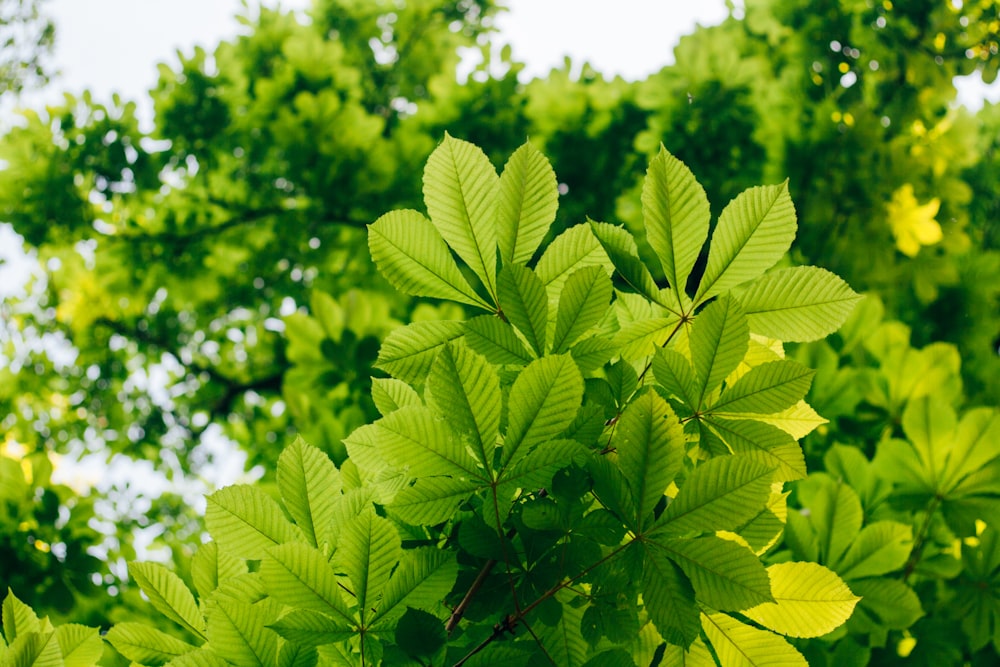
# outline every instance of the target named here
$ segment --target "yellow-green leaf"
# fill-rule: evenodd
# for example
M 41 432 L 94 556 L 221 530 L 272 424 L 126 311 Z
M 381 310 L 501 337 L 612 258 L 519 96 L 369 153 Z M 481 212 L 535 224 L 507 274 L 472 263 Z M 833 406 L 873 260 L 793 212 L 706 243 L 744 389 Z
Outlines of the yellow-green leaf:
M 774 602 L 764 603 L 741 613 L 767 628 L 785 635 L 802 638 L 817 637 L 830 633 L 848 620 L 860 598 L 854 595 L 846 583 L 832 571 L 816 563 L 804 562 L 787 562 L 771 565 L 768 569 Z

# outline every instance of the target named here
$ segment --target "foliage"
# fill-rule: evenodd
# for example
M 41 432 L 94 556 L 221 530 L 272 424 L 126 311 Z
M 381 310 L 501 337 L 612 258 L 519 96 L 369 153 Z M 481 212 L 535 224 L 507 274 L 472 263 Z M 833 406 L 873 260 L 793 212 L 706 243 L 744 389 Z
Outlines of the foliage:
M 345 439 L 349 456 L 338 469 L 326 455 L 299 439 L 283 452 L 276 468 L 280 504 L 256 486 L 232 485 L 209 496 L 206 522 L 213 540 L 196 554 L 191 573 L 201 604 L 178 577 L 158 563 L 132 563 L 130 571 L 154 606 L 186 631 L 184 641 L 129 622 L 112 628 L 107 638 L 127 659 L 144 664 L 203 662 L 336 664 L 463 664 L 497 658 L 571 665 L 610 659 L 645 662 L 669 649 L 705 654 L 707 641 L 723 664 L 781 654 L 793 663 L 806 664 L 801 654 L 783 638 L 825 636 L 849 619 L 858 599 L 834 572 L 810 561 L 764 564 L 759 558 L 779 539 L 786 511 L 783 484 L 805 476 L 803 455 L 786 421 L 812 411 L 803 401 L 813 371 L 783 356 L 781 340 L 814 340 L 838 328 L 859 298 L 838 277 L 819 269 L 800 267 L 764 273 L 787 251 L 797 223 L 786 185 L 750 188 L 725 207 L 712 238 L 706 270 L 693 297 L 683 287 L 709 232 L 709 202 L 689 169 L 663 149 L 652 162 L 642 191 L 646 234 L 669 282 L 658 287 L 624 228 L 593 221 L 569 228 L 539 249 L 557 210 L 557 180 L 546 159 L 529 143 L 514 152 L 500 176 L 477 146 L 446 135 L 424 170 L 424 195 L 429 218 L 414 210 L 392 210 L 369 226 L 369 245 L 376 264 L 392 285 L 413 295 L 455 299 L 486 312 L 469 319 L 411 323 L 389 334 L 377 361 L 391 376 L 374 380 L 371 395 L 383 416 Z M 527 637 L 511 637 L 523 625 Z
M 54 43 L 54 25 L 41 11 L 44 0 L 7 0 L 0 5 L 0 43 L 3 47 L 0 59 L 0 95 L 7 93 L 19 94 L 24 89 L 43 85 L 48 79 L 49 74 L 44 62 Z
M 31 607 L 20 601 L 9 588 L 0 610 L 3 631 L 0 637 L 0 665 L 50 665 L 54 667 L 89 667 L 95 664 L 105 650 L 98 629 L 76 624 L 65 624 L 56 626 L 46 617 L 40 619 Z

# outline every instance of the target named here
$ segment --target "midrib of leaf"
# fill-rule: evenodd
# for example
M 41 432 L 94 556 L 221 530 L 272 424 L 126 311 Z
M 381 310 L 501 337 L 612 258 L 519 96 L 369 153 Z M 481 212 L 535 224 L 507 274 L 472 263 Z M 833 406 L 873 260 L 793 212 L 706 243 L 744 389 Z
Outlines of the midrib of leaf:
M 709 568 L 705 562 L 694 559 L 686 555 L 671 549 L 665 544 L 652 540 L 643 540 L 647 544 L 659 548 L 671 556 L 671 560 L 683 560 L 726 581 L 730 585 L 732 585 L 758 596 L 760 592 L 744 584 L 742 584 L 739 580 L 731 578 L 724 570 Z
M 495 265 L 495 261 L 489 264 L 483 256 L 479 237 L 471 216 L 465 193 L 466 192 L 465 185 L 462 175 L 455 163 L 453 151 L 449 151 L 452 166 L 455 171 L 459 184 L 459 188 L 461 195 L 460 199 L 464 218 L 468 221 L 470 233 L 471 234 L 477 257 L 484 271 L 484 279 L 487 289 L 495 302 L 498 300 L 495 279 L 490 279 L 491 273 L 490 271 L 491 265 Z M 481 192 L 482 188 L 476 190 L 476 193 L 470 193 L 470 197 L 474 194 Z M 482 187 L 488 187 L 488 183 L 484 183 Z
M 724 493 L 715 495 L 696 505 L 694 505 L 684 512 L 670 517 L 669 521 L 660 525 L 653 529 L 653 533 L 667 530 L 671 524 L 690 514 L 718 501 L 723 498 L 736 494 L 744 488 L 758 482 L 760 476 L 756 476 L 737 486 L 726 487 Z M 773 469 L 763 474 L 773 474 Z
M 489 304 L 484 300 L 470 287 L 466 289 L 462 286 L 453 285 L 450 281 L 426 264 L 404 250 L 394 243 L 385 235 L 373 227 L 369 229 L 376 233 L 391 247 L 400 255 L 404 256 L 411 260 L 439 279 L 445 284 L 450 286 L 458 292 L 474 300 L 476 304 L 487 310 L 493 311 Z
M 258 655 L 256 647 L 252 641 L 255 637 L 249 634 L 245 634 L 239 623 L 228 612 L 223 604 L 215 604 L 216 610 L 222 613 L 226 617 L 234 631 L 238 634 L 245 645 L 249 648 L 252 655 L 257 664 L 261 667 L 266 667 Z

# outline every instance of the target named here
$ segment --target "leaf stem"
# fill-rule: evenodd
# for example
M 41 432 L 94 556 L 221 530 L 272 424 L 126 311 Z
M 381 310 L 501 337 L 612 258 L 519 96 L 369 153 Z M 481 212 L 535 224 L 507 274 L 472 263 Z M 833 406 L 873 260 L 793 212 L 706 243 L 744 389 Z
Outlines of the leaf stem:
M 922 556 L 922 553 L 926 543 L 927 534 L 934 514 L 943 498 L 937 493 L 928 505 L 926 511 L 926 515 L 919 529 L 914 541 L 914 546 L 904 569 L 902 581 L 906 584 L 914 572 Z

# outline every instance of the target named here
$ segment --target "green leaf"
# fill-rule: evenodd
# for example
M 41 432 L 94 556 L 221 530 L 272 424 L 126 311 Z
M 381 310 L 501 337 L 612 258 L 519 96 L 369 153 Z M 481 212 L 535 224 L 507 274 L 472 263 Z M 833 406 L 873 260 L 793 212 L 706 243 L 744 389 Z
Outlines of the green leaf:
M 819 637 L 829 633 L 844 624 L 851 615 L 859 599 L 835 573 L 816 563 L 802 562 L 787 562 L 771 565 L 768 569 L 774 601 L 741 611 L 744 615 L 770 630 L 792 637 Z
M 347 526 L 342 529 L 334 559 L 336 566 L 346 574 L 352 585 L 362 625 L 367 625 L 371 607 L 376 606 L 376 599 L 385 586 L 402 553 L 400 537 L 392 523 L 369 510 L 361 514 Z
M 978 408 L 968 411 L 963 415 L 947 448 L 948 456 L 944 472 L 941 478 L 941 489 L 948 494 L 955 492 L 962 494 L 966 481 L 972 478 L 1000 455 L 1000 411 L 990 408 Z
M 660 291 L 648 269 L 639 257 L 636 242 L 627 230 L 612 224 L 593 221 L 589 221 L 592 233 L 597 238 L 618 274 L 633 291 L 644 296 L 654 302 L 676 311 L 678 304 L 662 298 Z
M 406 294 L 452 300 L 490 310 L 490 304 L 478 295 L 462 274 L 442 237 L 431 222 L 419 212 L 411 210 L 397 210 L 385 214 L 368 227 L 368 239 L 371 256 L 378 269 L 393 287 Z
M 12 641 L 6 651 L 0 654 L 0 664 L 4 667 L 65 667 L 55 631 L 43 632 L 35 631 L 22 634 Z
M 194 585 L 200 597 L 207 598 L 216 590 L 221 582 L 247 572 L 247 565 L 244 561 L 221 550 L 216 542 L 209 542 L 199 546 L 192 560 L 191 574 Z
M 859 498 L 854 490 L 846 484 L 833 479 L 824 473 L 816 473 L 798 484 L 797 492 L 801 505 L 808 510 L 808 519 L 812 524 L 819 541 L 820 559 L 834 569 L 839 570 L 841 559 L 857 537 L 862 525 L 863 512 Z
M 155 666 L 163 665 L 180 655 L 196 650 L 196 647 L 153 628 L 140 623 L 125 622 L 115 624 L 106 634 L 107 641 L 123 656 L 133 662 Z
M 394 378 L 372 378 L 372 388 L 371 393 L 372 399 L 380 414 L 384 416 L 403 406 L 419 406 L 423 404 L 418 394 L 409 384 Z
M 540 443 L 557 437 L 573 420 L 580 406 L 584 388 L 584 382 L 579 370 L 569 355 L 552 355 L 535 360 L 522 371 L 511 387 L 508 410 L 508 425 L 502 452 L 501 467 L 506 468 L 528 454 L 532 448 Z
M 733 453 L 744 455 L 776 469 L 774 481 L 778 483 L 806 478 L 806 464 L 802 449 L 792 436 L 778 428 L 766 423 L 749 420 L 733 420 L 705 419 L 710 429 L 727 444 Z
M 815 371 L 791 360 L 781 360 L 764 363 L 753 368 L 728 388 L 710 408 L 713 413 L 754 413 L 767 414 L 776 413 L 791 407 L 801 400 L 809 389 Z
M 752 283 L 739 297 L 752 331 L 776 339 L 793 342 L 807 342 L 823 338 L 840 328 L 862 297 L 856 293 L 838 276 L 819 267 L 801 266 L 777 270 L 767 274 Z
M 293 524 L 289 522 L 276 502 L 259 488 L 245 485 L 234 485 L 219 490 L 207 497 L 206 522 L 209 532 L 220 548 L 239 558 L 259 560 L 266 556 L 267 549 L 275 545 L 301 539 L 301 534 Z
M 901 568 L 905 565 L 913 547 L 912 526 L 890 521 L 878 521 L 864 527 L 851 544 L 848 550 L 837 565 L 838 574 L 846 579 L 880 576 Z
M 210 647 L 205 646 L 197 650 L 181 655 L 167 663 L 167 667 L 231 667 L 231 664 L 217 655 Z
M 427 612 L 416 609 L 408 609 L 399 620 L 395 628 L 394 638 L 395 642 L 404 653 L 413 658 L 432 656 L 445 645 L 447 638 L 443 622 Z
M 279 647 L 277 663 L 277 667 L 317 667 L 318 663 L 318 653 L 315 647 L 305 646 L 288 641 L 283 641 Z
M 684 535 L 735 529 L 758 513 L 768 500 L 774 476 L 774 468 L 746 456 L 733 455 L 713 458 L 699 465 L 681 487 L 677 495 L 657 522 L 655 532 L 670 535 Z
M 503 265 L 523 264 L 530 260 L 554 220 L 558 206 L 558 187 L 555 174 L 547 158 L 527 141 L 511 155 L 500 177 L 497 218 L 497 240 Z
M 666 279 L 680 301 L 689 275 L 708 235 L 710 216 L 709 202 L 703 189 L 686 165 L 668 152 L 661 143 L 659 152 L 650 163 L 643 186 L 641 199 L 646 237 L 661 263 Z
M 451 341 L 463 335 L 464 323 L 457 321 L 428 321 L 412 323 L 389 333 L 383 342 L 376 362 L 376 366 L 397 378 L 412 385 L 417 385 L 424 381 L 441 347 Z
M 390 623 L 407 608 L 430 609 L 440 604 L 455 585 L 458 568 L 454 553 L 431 547 L 408 550 L 396 569 L 384 590 L 378 609 L 378 628 Z
M 577 342 L 569 351 L 582 373 L 588 373 L 601 367 L 613 357 L 619 353 L 620 349 L 612 336 L 606 336 L 596 335 Z
M 530 362 L 533 357 L 526 348 L 511 325 L 492 315 L 481 315 L 473 318 L 465 322 L 465 340 L 469 348 L 482 355 L 491 363 L 495 365 L 518 365 L 522 366 Z
M 499 479 L 503 482 L 498 491 L 498 496 L 502 495 L 499 491 L 515 491 L 521 488 L 542 488 L 549 485 L 553 475 L 558 469 L 566 467 L 575 462 L 582 464 L 589 450 L 576 440 L 560 438 L 542 443 L 525 456 L 519 457 L 515 463 L 506 467 Z
M 448 520 L 473 493 L 485 486 L 485 480 L 473 480 L 457 477 L 441 477 L 429 476 L 416 479 L 415 483 L 399 492 L 395 497 L 389 507 L 393 515 L 406 522 L 416 525 L 432 525 Z
M 579 270 L 591 266 L 601 266 L 609 276 L 613 268 L 602 246 L 586 224 L 578 224 L 568 229 L 555 238 L 546 248 L 535 267 L 535 273 L 545 286 L 551 303 L 557 301 L 568 278 Z
M 470 439 L 473 451 L 480 465 L 486 470 L 490 467 L 499 432 L 501 406 L 499 377 L 493 367 L 481 356 L 464 347 L 448 344 L 441 352 L 431 371 L 427 381 L 427 401 L 458 435 Z
M 38 617 L 32 608 L 17 598 L 12 590 L 8 587 L 6 596 L 2 605 L 2 623 L 5 637 L 8 644 L 12 644 L 20 635 L 35 632 L 40 632 L 42 628 Z
M 327 455 L 304 441 L 301 436 L 297 436 L 293 443 L 284 449 L 278 460 L 277 471 L 277 485 L 286 508 L 311 544 L 318 546 L 327 540 L 332 516 L 332 505 L 336 496 L 340 495 L 341 485 L 340 473 Z
M 382 457 L 396 466 L 407 469 L 411 477 L 447 474 L 482 478 L 485 474 L 471 455 L 462 439 L 455 434 L 444 419 L 438 417 L 427 407 L 405 407 L 389 414 L 376 422 L 375 427 L 377 446 Z M 353 435 L 346 440 L 352 442 Z
M 737 543 L 712 535 L 691 539 L 684 538 L 658 539 L 650 544 L 660 549 L 684 571 L 693 586 L 698 600 L 713 608 L 721 610 L 742 610 L 772 600 L 768 575 L 763 565 L 751 551 Z
M 704 404 L 708 395 L 721 385 L 724 379 L 735 370 L 747 352 L 749 337 L 749 328 L 738 302 L 730 298 L 722 298 L 709 305 L 699 314 L 691 328 L 690 345 L 693 366 L 698 383 L 697 392 L 698 401 L 693 407 L 700 409 Z
M 685 436 L 677 416 L 664 399 L 654 392 L 647 391 L 627 405 L 619 420 L 612 442 L 618 453 L 618 461 L 625 478 L 629 481 L 633 497 L 636 502 L 635 529 L 641 532 L 652 517 L 652 512 L 663 496 L 667 488 L 682 467 L 685 453 Z
M 150 562 L 132 562 L 128 564 L 129 574 L 159 612 L 199 637 L 205 638 L 205 624 L 194 596 L 180 578 L 160 563 Z
M 562 611 L 556 624 L 543 626 L 540 636 L 541 642 L 550 659 L 562 667 L 581 667 L 586 663 L 589 647 L 581 631 L 581 624 L 584 614 L 584 607 L 569 604 L 570 596 L 566 595 L 558 595 L 557 600 Z
M 699 397 L 696 392 L 696 381 L 692 367 L 688 359 L 674 349 L 658 348 L 652 363 L 652 371 L 658 383 L 671 394 L 679 398 L 689 407 L 693 409 L 697 409 Z
M 648 614 L 659 632 L 668 643 L 688 648 L 699 634 L 699 611 L 695 601 L 695 593 L 690 581 L 666 555 L 656 549 L 646 549 L 643 565 L 642 586 L 642 599 Z
M 266 628 L 276 614 L 276 606 L 262 603 L 252 604 L 223 597 L 218 597 L 208 602 L 207 611 L 209 644 L 217 653 L 226 657 L 226 661 L 238 667 L 268 667 L 274 664 L 277 656 L 277 635 Z
M 268 627 L 287 640 L 303 646 L 315 647 L 348 640 L 356 634 L 355 628 L 344 624 L 343 619 L 335 619 L 313 610 L 295 609 L 284 614 L 275 621 L 269 624 Z
M 700 637 L 697 637 L 687 650 L 677 645 L 666 645 L 661 664 L 665 667 L 717 667 L 717 663 Z
M 746 625 L 725 614 L 711 613 L 707 614 L 703 613 L 701 617 L 702 627 L 716 653 L 721 667 L 808 667 L 808 663 L 799 651 L 789 644 L 785 639 L 772 633 Z
M 630 486 L 619 466 L 603 456 L 598 456 L 589 458 L 587 466 L 594 483 L 593 492 L 603 506 L 614 512 L 623 523 L 632 523 L 630 518 L 636 515 L 635 505 Z
M 552 343 L 552 352 L 557 354 L 567 351 L 574 342 L 604 317 L 611 301 L 613 290 L 611 281 L 601 267 L 588 267 L 575 272 L 568 280 L 560 295 L 554 335 Z
M 498 177 L 494 168 L 482 150 L 471 143 L 453 138 L 446 133 L 443 142 L 432 152 L 425 167 L 423 183 L 424 200 L 433 225 L 447 243 L 484 283 L 491 296 L 496 300 L 497 222 L 497 203 Z
M 851 581 L 852 591 L 861 598 L 854 615 L 848 622 L 848 630 L 853 632 L 859 624 L 862 627 L 874 625 L 889 630 L 904 630 L 911 627 L 924 613 L 919 598 L 912 588 L 898 580 L 886 578 L 867 578 Z
M 790 246 L 796 231 L 796 217 L 786 182 L 780 185 L 753 187 L 740 194 L 723 210 L 712 236 L 706 268 L 694 300 L 696 305 L 714 296 L 761 275 L 781 258 Z
M 342 596 L 335 572 L 330 566 L 326 557 L 313 547 L 302 543 L 290 543 L 273 547 L 269 552 L 270 557 L 263 560 L 260 567 L 261 576 L 268 594 L 278 601 L 293 608 L 318 611 L 335 618 L 339 616 L 349 623 L 354 619 Z
M 538 356 L 544 353 L 546 345 L 546 332 L 548 313 L 548 304 L 544 285 L 531 270 L 523 266 L 511 265 L 503 268 L 499 277 L 499 303 L 502 313 L 521 333 Z
M 55 629 L 55 635 L 61 651 L 63 660 L 63 667 L 90 667 L 96 664 L 103 654 L 104 646 L 99 629 L 71 623 L 61 625 Z

